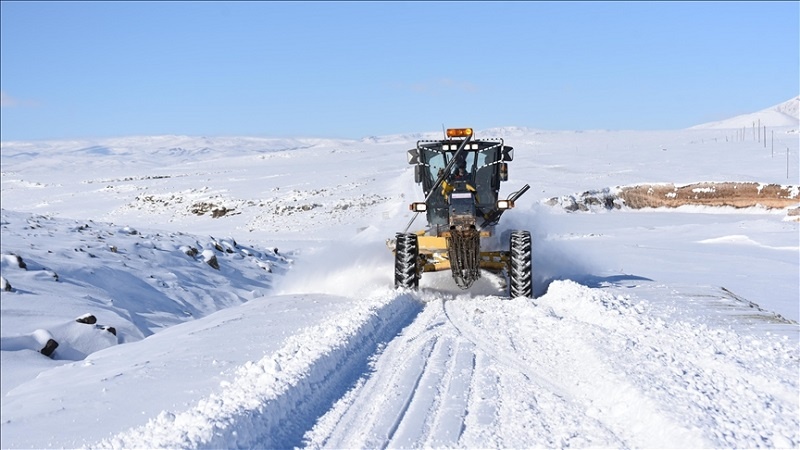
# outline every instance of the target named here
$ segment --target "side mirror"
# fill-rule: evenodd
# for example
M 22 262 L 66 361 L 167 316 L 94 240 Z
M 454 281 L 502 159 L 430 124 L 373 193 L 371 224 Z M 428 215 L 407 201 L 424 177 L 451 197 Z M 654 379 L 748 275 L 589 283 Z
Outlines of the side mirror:
M 407 154 L 408 164 L 419 164 L 419 153 L 417 149 L 416 148 L 408 151 Z
M 417 164 L 414 168 L 415 182 L 418 184 L 422 182 L 422 166 L 418 165 Z
M 513 160 L 513 156 L 514 150 L 513 152 L 513 147 L 507 146 L 503 146 L 502 149 L 502 160 L 505 161 L 511 161 Z
M 508 179 L 508 166 L 506 163 L 502 163 L 501 165 L 500 163 L 500 180 L 504 182 L 509 180 Z

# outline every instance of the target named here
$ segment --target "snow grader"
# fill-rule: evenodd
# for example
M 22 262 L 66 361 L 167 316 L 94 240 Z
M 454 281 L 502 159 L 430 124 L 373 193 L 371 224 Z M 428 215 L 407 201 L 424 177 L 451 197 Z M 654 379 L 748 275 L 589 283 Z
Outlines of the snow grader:
M 501 138 L 476 139 L 472 128 L 447 129 L 443 140 L 419 140 L 415 148 L 408 151 L 408 163 L 414 166 L 415 182 L 422 185 L 425 201 L 411 203 L 409 208 L 414 214 L 405 230 L 386 243 L 395 255 L 394 279 L 396 288 L 418 289 L 422 273 L 451 270 L 456 286 L 468 290 L 484 270 L 499 274 L 506 283 L 511 297 L 532 297 L 532 244 L 530 232 L 521 230 L 511 231 L 506 249 L 493 238 L 495 228 L 504 212 L 514 207 L 515 201 L 530 188 L 527 184 L 504 199 L 499 199 L 500 183 L 508 180 L 508 162 L 513 160 L 513 148 L 504 144 Z M 426 213 L 427 228 L 416 232 L 407 232 L 420 213 Z

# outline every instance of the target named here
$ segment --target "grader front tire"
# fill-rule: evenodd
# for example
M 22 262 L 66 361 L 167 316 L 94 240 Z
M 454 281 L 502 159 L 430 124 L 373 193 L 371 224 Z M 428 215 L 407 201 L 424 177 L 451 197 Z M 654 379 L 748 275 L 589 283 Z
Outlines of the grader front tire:
M 416 234 L 406 233 L 397 233 L 396 237 L 395 258 L 395 288 L 404 288 L 416 290 L 419 285 L 419 273 L 418 269 L 419 251 L 418 239 Z
M 530 233 L 527 231 L 515 231 L 511 232 L 510 245 L 509 279 L 510 283 L 509 289 L 510 297 L 514 298 L 519 297 L 532 297 L 532 242 Z

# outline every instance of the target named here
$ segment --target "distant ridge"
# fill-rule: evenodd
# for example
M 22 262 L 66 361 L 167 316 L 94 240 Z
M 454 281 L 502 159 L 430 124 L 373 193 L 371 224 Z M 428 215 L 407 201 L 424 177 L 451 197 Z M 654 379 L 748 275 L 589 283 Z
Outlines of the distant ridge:
M 772 127 L 796 127 L 800 126 L 800 95 L 785 102 L 757 112 L 737 116 L 720 121 L 706 123 L 690 127 L 690 129 L 733 129 L 745 127 L 752 127 L 753 123 L 759 123 L 763 126 Z

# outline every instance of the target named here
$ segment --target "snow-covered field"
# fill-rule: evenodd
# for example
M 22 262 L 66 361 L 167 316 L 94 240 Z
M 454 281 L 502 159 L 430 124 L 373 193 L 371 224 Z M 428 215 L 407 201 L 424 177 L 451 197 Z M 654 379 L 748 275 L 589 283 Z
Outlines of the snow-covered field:
M 563 207 L 586 195 L 610 195 L 629 185 L 736 181 L 783 185 L 797 196 L 799 180 L 797 99 L 775 108 L 746 116 L 767 126 L 766 143 L 741 119 L 672 131 L 549 131 L 521 128 L 477 129 L 477 137 L 501 137 L 516 150 L 500 195 L 508 195 L 528 183 L 532 188 L 503 219 L 498 230 L 530 229 L 534 243 L 535 299 L 508 299 L 501 280 L 487 272 L 469 292 L 456 289 L 448 273 L 424 274 L 419 292 L 393 290 L 393 256 L 384 243 L 409 222 L 408 202 L 423 200 L 405 154 L 420 139 L 437 139 L 442 131 L 349 140 L 163 136 L 89 140 L 2 143 L 2 215 L 0 321 L 1 393 L 0 448 L 323 448 L 496 447 L 800 448 L 800 221 L 789 209 L 689 206 L 649 209 L 591 207 L 571 213 Z M 40 352 L 51 339 L 59 344 L 49 357 Z

